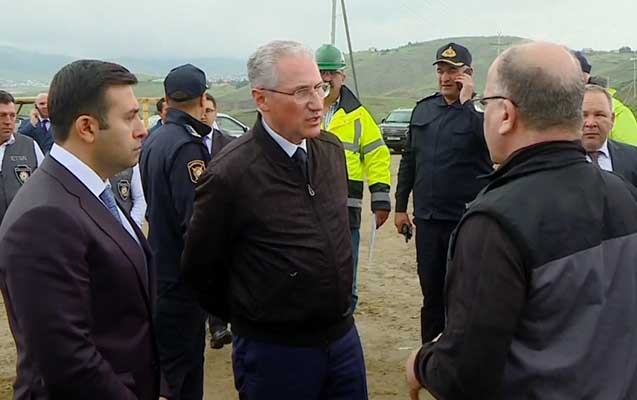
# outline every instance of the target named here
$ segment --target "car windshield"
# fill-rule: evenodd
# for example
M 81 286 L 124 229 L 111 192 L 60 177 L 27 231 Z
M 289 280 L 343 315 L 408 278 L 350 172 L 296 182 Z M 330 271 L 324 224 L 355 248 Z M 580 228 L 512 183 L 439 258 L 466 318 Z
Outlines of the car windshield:
M 386 122 L 391 123 L 409 123 L 411 116 L 411 111 L 395 111 L 390 113 L 388 117 L 386 118 Z

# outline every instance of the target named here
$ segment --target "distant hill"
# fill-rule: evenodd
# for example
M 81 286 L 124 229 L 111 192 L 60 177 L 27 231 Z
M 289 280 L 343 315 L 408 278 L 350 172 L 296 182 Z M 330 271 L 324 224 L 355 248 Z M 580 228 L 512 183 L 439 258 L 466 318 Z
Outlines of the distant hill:
M 0 81 L 33 81 L 48 82 L 61 67 L 78 58 L 64 55 L 54 55 L 38 53 L 0 45 Z M 246 75 L 245 60 L 215 57 L 190 59 L 170 57 L 160 58 L 148 58 L 122 57 L 111 60 L 125 66 L 135 73 L 155 77 L 164 77 L 172 67 L 186 63 L 191 63 L 197 65 L 205 71 L 210 79 L 215 79 L 225 77 L 241 77 Z
M 483 92 L 488 68 L 497 55 L 497 37 L 458 37 L 409 44 L 393 49 L 381 49 L 355 52 L 354 57 L 360 93 L 363 101 L 378 121 L 394 108 L 413 106 L 417 100 L 437 91 L 437 80 L 432 62 L 439 47 L 451 41 L 465 45 L 472 51 L 477 91 Z M 155 59 L 123 58 L 117 61 L 129 67 L 132 71 L 147 75 L 139 77 L 142 81 L 135 91 L 142 96 L 163 96 L 163 87 L 160 81 L 153 81 L 153 77 L 162 77 L 172 67 L 186 62 L 190 62 L 203 68 L 212 79 L 217 74 L 233 75 L 245 75 L 245 62 L 240 60 L 216 58 L 180 59 L 173 58 Z M 48 56 L 0 47 L 0 80 L 12 75 L 18 75 L 25 79 L 42 79 L 53 74 L 56 69 L 72 59 L 65 56 Z M 619 96 L 628 105 L 635 109 L 632 90 L 633 69 L 632 54 L 602 51 L 586 55 L 593 66 L 593 74 L 610 78 L 611 86 L 618 89 Z M 248 86 L 214 85 L 209 91 L 218 98 L 221 111 L 245 117 L 247 123 L 251 123 L 254 118 L 254 107 Z M 529 40 L 518 37 L 500 37 L 502 50 L 511 45 Z M 349 66 L 346 70 L 348 77 L 348 85 L 353 88 L 353 75 Z M 350 63 L 348 54 L 345 62 Z

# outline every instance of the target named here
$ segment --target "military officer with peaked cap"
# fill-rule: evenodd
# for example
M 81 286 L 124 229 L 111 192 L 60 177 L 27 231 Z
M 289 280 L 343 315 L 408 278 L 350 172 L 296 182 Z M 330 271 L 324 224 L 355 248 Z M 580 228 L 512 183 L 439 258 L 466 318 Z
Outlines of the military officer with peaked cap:
M 449 43 L 438 49 L 434 63 L 440 91 L 419 101 L 414 109 L 410 123 L 407 144 L 400 163 L 396 193 L 395 224 L 399 233 L 415 223 L 418 273 L 424 298 L 421 313 L 421 334 L 423 343 L 432 340 L 444 329 L 444 308 L 443 293 L 446 270 L 446 257 L 450 235 L 465 209 L 466 204 L 473 200 L 485 182 L 477 177 L 489 173 L 492 168 L 483 133 L 483 115 L 473 106 L 474 88 L 472 57 L 468 49 L 456 43 Z M 414 217 L 412 222 L 407 213 L 408 199 L 413 192 Z

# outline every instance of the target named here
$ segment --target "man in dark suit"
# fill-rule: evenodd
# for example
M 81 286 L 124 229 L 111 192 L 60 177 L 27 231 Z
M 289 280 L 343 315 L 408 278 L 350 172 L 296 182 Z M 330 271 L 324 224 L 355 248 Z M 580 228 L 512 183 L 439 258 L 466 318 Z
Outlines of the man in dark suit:
M 220 150 L 236 138 L 228 135 L 222 131 L 216 123 L 217 113 L 218 113 L 216 99 L 208 93 L 205 93 L 206 98 L 204 108 L 204 113 L 201 119 L 202 122 L 212 128 L 212 132 L 208 135 L 211 140 L 205 140 L 212 157 L 216 156 L 220 151 Z
M 612 129 L 615 119 L 615 115 L 612 108 L 612 98 L 609 92 L 603 87 L 594 85 L 587 85 L 583 103 L 583 110 L 584 124 L 582 134 L 582 143 L 586 150 L 590 161 L 602 169 L 616 173 L 635 186 L 637 186 L 637 147 L 622 143 L 609 139 L 609 135 Z
M 216 156 L 222 148 L 233 140 L 234 138 L 223 133 L 216 123 L 217 111 L 217 103 L 215 98 L 207 92 L 204 107 L 204 112 L 201 121 L 212 128 L 212 132 L 208 136 L 212 140 L 205 140 L 212 157 Z M 211 349 L 221 349 L 225 345 L 230 344 L 232 340 L 231 332 L 229 331 L 227 322 L 213 315 L 209 315 L 208 320 L 208 324 L 211 336 L 210 345 Z
M 24 185 L 8 209 L 0 228 L 0 284 L 18 355 L 14 400 L 32 399 L 155 400 L 160 396 L 160 374 L 158 353 L 152 319 L 155 275 L 151 267 L 149 248 L 141 231 L 127 213 L 117 206 L 107 181 L 116 173 L 137 163 L 146 130 L 138 116 L 139 106 L 132 89 L 138 79 L 121 65 L 92 60 L 80 60 L 63 67 L 52 80 L 50 107 L 56 143 L 42 165 Z
M 36 97 L 33 111 L 30 116 L 30 121 L 22 124 L 19 129 L 19 133 L 32 138 L 40 147 L 43 153 L 48 154 L 50 151 L 54 141 L 51 131 L 51 122 L 49 117 L 48 104 L 48 93 L 39 93 Z

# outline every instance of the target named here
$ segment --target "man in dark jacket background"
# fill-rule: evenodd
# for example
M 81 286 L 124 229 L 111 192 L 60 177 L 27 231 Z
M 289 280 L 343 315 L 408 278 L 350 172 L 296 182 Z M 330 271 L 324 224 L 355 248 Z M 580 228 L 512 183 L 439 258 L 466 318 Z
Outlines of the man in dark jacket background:
M 621 179 L 590 164 L 580 143 L 584 89 L 578 62 L 566 48 L 548 43 L 532 43 L 509 49 L 496 59 L 489 72 L 484 98 L 480 100 L 485 108 L 485 135 L 492 159 L 500 166 L 466 212 L 452 237 L 445 298 L 447 323 L 441 336 L 425 345 L 407 361 L 407 370 L 411 399 L 417 399 L 419 388 L 423 386 L 438 398 L 459 399 L 630 399 L 637 397 L 637 327 L 634 316 L 637 312 L 637 190 Z
M 52 134 L 52 127 L 49 115 L 48 106 L 48 93 L 41 93 L 36 96 L 33 110 L 31 112 L 29 121 L 24 121 L 19 129 L 19 133 L 32 138 L 40 147 L 40 148 L 45 155 L 49 153 L 54 142 Z
M 586 91 L 583 104 L 583 119 L 582 144 L 587 152 L 587 156 L 592 163 L 602 169 L 612 171 L 621 176 L 632 184 L 637 187 L 637 147 L 610 139 L 609 136 L 616 119 L 612 106 L 612 97 L 606 88 L 595 85 L 586 85 Z
M 182 267 L 185 279 L 195 290 L 204 308 L 212 314 L 230 320 L 233 333 L 233 364 L 236 387 L 242 400 L 273 399 L 289 400 L 322 398 L 358 400 L 367 399 L 365 369 L 361 343 L 351 314 L 352 248 L 347 206 L 347 174 L 343 146 L 335 136 L 320 129 L 322 108 L 327 86 L 322 80 L 312 51 L 295 42 L 276 41 L 259 48 L 248 60 L 248 72 L 254 100 L 261 114 L 251 131 L 227 146 L 211 163 L 197 188 L 193 216 L 186 243 Z

